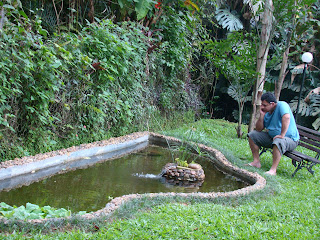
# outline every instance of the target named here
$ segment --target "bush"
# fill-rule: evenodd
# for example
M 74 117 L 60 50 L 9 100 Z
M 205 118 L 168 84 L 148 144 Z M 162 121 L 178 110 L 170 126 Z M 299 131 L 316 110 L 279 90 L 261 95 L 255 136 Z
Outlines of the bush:
M 17 19 L 6 23 L 1 35 L 0 53 L 2 57 L 0 64 L 2 70 L 0 77 L 2 84 L 0 95 L 0 151 L 1 159 L 12 159 L 17 157 L 55 150 L 61 148 L 120 135 L 146 128 L 144 124 L 153 115 L 157 115 L 160 111 L 169 117 L 174 112 L 196 110 L 199 104 L 197 88 L 193 87 L 185 73 L 191 46 L 187 43 L 186 24 L 182 18 L 172 18 L 170 23 L 162 22 L 162 26 L 166 35 L 159 47 L 150 52 L 150 42 L 157 42 L 157 37 L 146 33 L 147 29 L 135 23 L 127 22 L 117 25 L 108 20 L 102 20 L 88 25 L 77 34 L 69 32 L 48 37 L 46 31 L 41 28 L 41 22 L 38 18 L 28 19 L 25 14 L 12 10 L 11 14 Z M 176 30 L 171 30 L 172 24 L 176 24 Z

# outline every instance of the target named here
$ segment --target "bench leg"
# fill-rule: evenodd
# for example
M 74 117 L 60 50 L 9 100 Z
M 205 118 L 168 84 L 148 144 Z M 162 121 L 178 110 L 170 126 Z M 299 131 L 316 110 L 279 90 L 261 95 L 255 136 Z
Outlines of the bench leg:
M 259 156 L 260 156 L 268 150 L 265 148 L 263 148 L 259 154 Z
M 298 170 L 302 169 L 303 167 L 307 169 L 313 176 L 314 174 L 314 170 L 312 170 L 312 167 L 317 164 L 309 162 L 304 160 L 303 160 L 297 163 L 299 164 L 297 166 L 296 164 L 297 162 L 296 161 L 292 161 L 292 163 L 295 167 L 296 166 L 296 168 L 293 174 L 292 175 L 293 178 L 294 176 Z
M 263 147 L 259 154 L 260 157 L 263 153 L 264 153 L 268 151 L 272 153 L 272 150 L 267 148 L 265 148 Z
M 312 170 L 312 167 L 316 164 L 308 164 L 307 167 L 308 171 L 313 175 L 314 175 L 314 170 Z
M 296 168 L 293 174 L 292 173 L 292 177 L 294 177 L 298 170 L 302 169 L 301 163 L 300 161 L 298 165 L 299 166 L 293 165 L 297 167 Z

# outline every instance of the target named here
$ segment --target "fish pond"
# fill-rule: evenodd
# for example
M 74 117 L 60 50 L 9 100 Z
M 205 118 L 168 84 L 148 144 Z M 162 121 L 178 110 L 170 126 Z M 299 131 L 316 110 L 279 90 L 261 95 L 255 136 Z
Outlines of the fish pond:
M 27 186 L 23 186 L 7 191 L 0 191 L 0 202 L 4 202 L 8 204 L 17 206 L 24 205 L 29 202 L 41 206 L 49 205 L 50 207 L 71 209 L 73 212 L 82 211 L 92 212 L 104 208 L 106 204 L 114 198 L 129 194 L 135 194 L 169 192 L 181 193 L 200 192 L 226 192 L 236 190 L 248 186 L 248 184 L 232 176 L 219 171 L 215 166 L 208 158 L 189 153 L 187 154 L 156 146 L 151 145 L 142 150 L 122 157 L 101 162 L 83 169 L 78 169 L 61 174 L 58 174 L 31 184 Z M 173 162 L 176 157 L 183 158 L 189 162 L 193 160 L 201 165 L 205 173 L 205 179 L 201 186 L 182 186 L 178 184 L 167 183 L 164 178 L 160 176 L 162 169 L 168 162 Z

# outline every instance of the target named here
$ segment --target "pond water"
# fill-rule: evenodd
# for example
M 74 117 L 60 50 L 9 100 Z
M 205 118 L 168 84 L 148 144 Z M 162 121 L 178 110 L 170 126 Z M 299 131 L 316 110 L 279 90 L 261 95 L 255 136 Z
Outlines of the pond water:
M 172 162 L 175 157 L 179 157 L 180 152 L 173 152 L 164 148 L 154 146 L 150 146 L 143 150 L 117 159 L 109 160 L 84 169 L 80 169 L 57 175 L 51 177 L 29 185 L 7 191 L 0 192 L 0 202 L 4 202 L 8 204 L 17 206 L 24 205 L 29 202 L 40 206 L 44 206 L 48 205 L 52 207 L 69 209 L 75 212 L 80 211 L 96 211 L 105 207 L 106 203 L 117 197 L 128 194 L 141 193 L 180 192 L 223 192 L 232 191 L 249 185 L 231 176 L 218 171 L 208 159 L 204 158 L 200 158 L 192 154 L 188 155 L 189 161 L 193 159 L 203 167 L 206 177 L 204 182 L 201 187 L 191 188 L 172 185 L 166 183 L 159 176 L 164 165 L 169 162 Z

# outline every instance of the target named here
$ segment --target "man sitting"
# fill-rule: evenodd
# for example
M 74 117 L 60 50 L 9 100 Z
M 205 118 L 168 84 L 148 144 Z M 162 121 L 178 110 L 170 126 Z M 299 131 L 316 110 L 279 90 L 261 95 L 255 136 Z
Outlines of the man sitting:
M 256 124 L 256 130 L 252 131 L 248 134 L 249 142 L 253 157 L 253 162 L 249 163 L 250 166 L 260 168 L 261 166 L 259 155 L 259 151 L 261 147 L 272 148 L 273 163 L 270 170 L 265 173 L 272 175 L 276 175 L 277 168 L 282 155 L 287 151 L 291 151 L 297 147 L 299 140 L 299 135 L 293 114 L 289 106 L 286 102 L 282 101 L 277 102 L 275 97 L 272 93 L 268 92 L 261 95 L 261 101 L 260 116 Z M 265 129 L 267 131 L 261 131 Z

